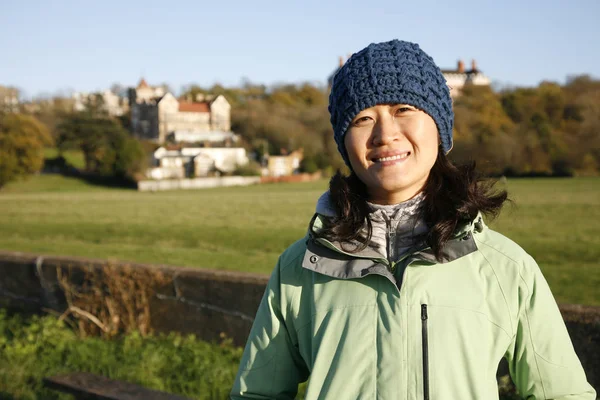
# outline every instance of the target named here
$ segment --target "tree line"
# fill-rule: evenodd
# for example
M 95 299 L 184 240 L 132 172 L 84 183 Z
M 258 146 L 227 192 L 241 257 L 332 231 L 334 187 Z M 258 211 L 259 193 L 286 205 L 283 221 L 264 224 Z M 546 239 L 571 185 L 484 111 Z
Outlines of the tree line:
M 466 86 L 454 101 L 455 118 L 454 147 L 449 156 L 457 162 L 475 161 L 483 172 L 489 175 L 527 176 L 544 175 L 597 175 L 600 171 L 600 80 L 583 75 L 568 78 L 565 84 L 543 82 L 536 87 L 524 88 L 508 88 L 496 91 L 488 86 Z M 0 187 L 17 176 L 29 174 L 40 169 L 43 162 L 43 148 L 54 145 L 62 150 L 80 149 L 85 159 L 85 172 L 135 180 L 145 168 L 152 145 L 135 140 L 128 132 L 129 116 L 110 118 L 97 108 L 75 113 L 70 110 L 65 99 L 56 98 L 46 102 L 34 112 L 15 114 L 0 111 Z M 328 88 L 308 83 L 267 86 L 248 83 L 230 89 L 217 84 L 207 89 L 191 84 L 183 90 L 182 97 L 195 98 L 197 94 L 224 95 L 231 104 L 232 130 L 242 137 L 244 147 L 259 160 L 265 156 L 285 154 L 300 148 L 304 150 L 303 171 L 325 170 L 331 172 L 344 166 L 333 139 L 328 110 Z
M 565 85 L 544 81 L 537 88 L 522 88 L 506 89 L 496 93 L 488 87 L 467 87 L 454 103 L 455 115 L 455 145 L 451 156 L 462 161 L 474 159 L 486 173 L 494 175 L 557 175 L 561 176 L 584 175 L 597 175 L 600 169 L 600 80 L 595 80 L 588 76 L 576 76 L 568 79 Z
M 507 88 L 495 92 L 490 86 L 466 86 L 454 100 L 455 120 L 453 149 L 449 156 L 456 162 L 475 161 L 483 172 L 489 175 L 526 176 L 553 175 L 565 176 L 582 175 L 597 175 L 600 171 L 600 81 L 586 75 L 569 77 L 564 85 L 551 82 L 543 82 L 533 88 Z M 195 86 L 188 87 L 183 96 L 199 93 L 223 94 L 232 104 L 232 129 L 245 139 L 247 147 L 258 154 L 268 153 L 274 155 L 285 153 L 300 148 L 304 149 L 304 169 L 312 172 L 317 169 L 336 169 L 344 166 L 336 148 L 327 110 L 329 88 L 308 84 L 267 87 L 248 83 L 238 88 L 225 88 L 219 85 L 206 89 Z

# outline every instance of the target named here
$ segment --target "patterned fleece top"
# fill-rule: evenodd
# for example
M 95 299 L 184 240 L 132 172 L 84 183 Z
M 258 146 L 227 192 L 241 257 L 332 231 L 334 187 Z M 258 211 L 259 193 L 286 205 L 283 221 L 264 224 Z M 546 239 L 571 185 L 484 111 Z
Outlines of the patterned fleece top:
M 395 261 L 402 257 L 409 249 L 421 243 L 428 229 L 420 212 L 423 205 L 424 193 L 419 193 L 418 195 L 404 202 L 393 205 L 381 205 L 368 203 L 371 210 L 369 216 L 372 226 L 372 236 L 369 245 L 385 258 L 391 261 Z M 315 212 L 328 217 L 334 217 L 336 213 L 328 191 L 319 198 Z M 366 236 L 366 222 L 364 228 Z

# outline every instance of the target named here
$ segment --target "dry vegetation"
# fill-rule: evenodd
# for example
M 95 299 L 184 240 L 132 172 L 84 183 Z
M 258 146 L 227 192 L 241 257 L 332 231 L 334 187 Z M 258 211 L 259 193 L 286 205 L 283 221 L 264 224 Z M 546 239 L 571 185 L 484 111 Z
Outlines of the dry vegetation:
M 111 338 L 124 333 L 139 332 L 143 337 L 153 332 L 150 308 L 151 299 L 159 290 L 172 282 L 171 278 L 158 269 L 152 270 L 144 268 L 136 268 L 128 265 L 122 266 L 110 264 L 103 266 L 89 266 L 83 269 L 63 268 L 57 268 L 57 279 L 64 293 L 67 304 L 67 310 L 60 316 L 59 320 L 65 320 L 77 330 L 80 337 L 93 336 L 101 336 L 107 338 Z

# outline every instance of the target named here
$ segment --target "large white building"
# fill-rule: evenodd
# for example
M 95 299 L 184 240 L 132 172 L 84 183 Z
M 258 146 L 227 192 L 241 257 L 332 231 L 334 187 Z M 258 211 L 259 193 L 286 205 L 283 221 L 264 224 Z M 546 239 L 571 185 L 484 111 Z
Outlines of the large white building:
M 153 154 L 153 161 L 154 167 L 147 172 L 148 177 L 154 179 L 179 179 L 192 176 L 198 177 L 213 174 L 230 173 L 234 172 L 237 167 L 248 164 L 249 160 L 245 149 L 240 147 L 219 148 L 213 147 L 175 148 L 171 149 L 163 147 L 159 147 Z
M 194 134 L 212 131 L 229 132 L 231 128 L 230 123 L 230 104 L 222 95 L 216 96 L 205 96 L 194 99 L 177 99 L 170 92 L 165 92 L 163 88 L 149 86 L 143 78 L 136 88 L 129 91 L 132 128 L 134 134 L 141 138 L 152 140 L 158 143 L 163 143 L 169 135 L 179 132 L 187 132 L 188 139 Z

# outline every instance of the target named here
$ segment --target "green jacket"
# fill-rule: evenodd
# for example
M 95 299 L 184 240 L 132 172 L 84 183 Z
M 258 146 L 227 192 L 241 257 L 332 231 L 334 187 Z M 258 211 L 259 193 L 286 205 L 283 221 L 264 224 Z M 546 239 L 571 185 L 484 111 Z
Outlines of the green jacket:
M 486 227 L 480 216 L 457 232 L 444 249 L 444 262 L 438 263 L 428 249 L 417 249 L 392 265 L 378 254 L 368 249 L 357 254 L 344 253 L 338 244 L 315 238 L 312 233 L 321 225 L 321 217 L 316 215 L 306 237 L 290 246 L 281 256 L 272 274 L 256 316 L 231 395 L 231 399 L 294 399 L 299 383 L 309 379 L 306 399 L 433 399 L 498 399 L 496 372 L 502 358 L 507 357 L 512 378 L 524 399 L 596 399 L 595 391 L 588 383 L 552 294 L 536 262 L 514 242 Z

